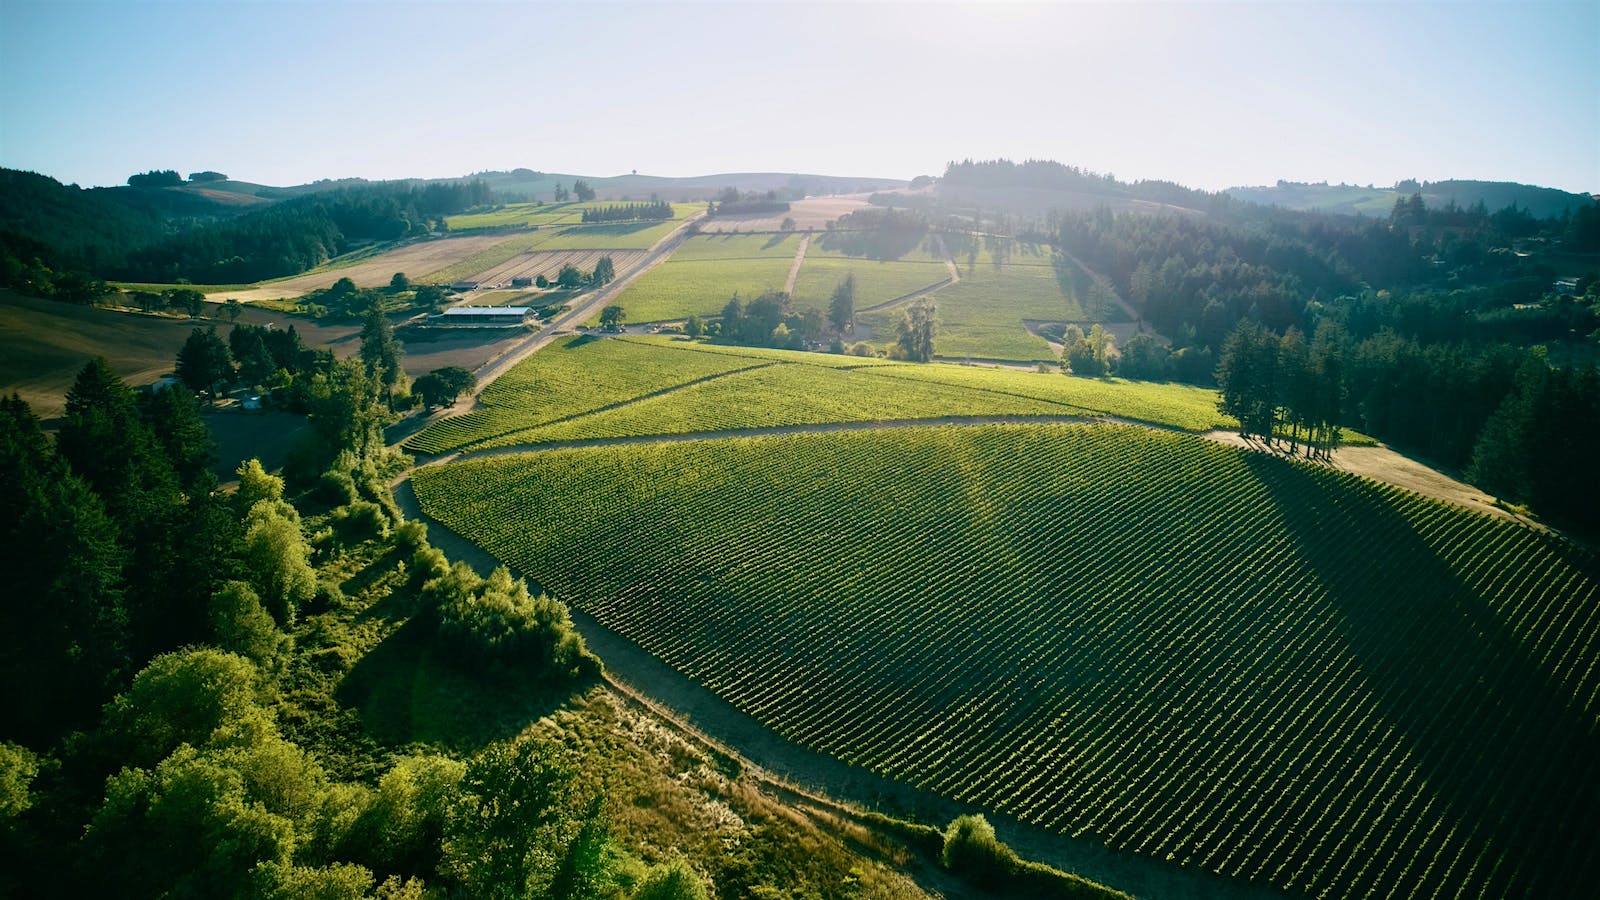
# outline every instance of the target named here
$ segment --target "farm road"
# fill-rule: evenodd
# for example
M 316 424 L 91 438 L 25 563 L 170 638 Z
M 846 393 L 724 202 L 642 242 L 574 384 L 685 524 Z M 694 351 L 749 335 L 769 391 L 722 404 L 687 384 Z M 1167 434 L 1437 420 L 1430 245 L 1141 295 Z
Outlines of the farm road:
M 795 284 L 811 239 L 811 233 L 806 233 L 802 237 L 798 245 L 794 259 L 786 279 L 784 290 L 785 294 L 793 295 Z
M 621 693 L 643 703 L 675 726 L 709 739 L 770 785 L 856 818 L 851 803 L 940 825 L 971 809 L 941 796 L 900 783 L 795 744 L 574 606 L 571 618 L 590 649 L 605 662 L 605 679 Z M 1217 898 L 1265 900 L 1284 896 L 1273 890 L 1123 852 L 1112 851 L 1092 839 L 1074 838 L 1029 825 L 1005 815 L 986 812 L 1002 838 L 1026 858 L 1042 861 L 1142 898 Z M 407 518 L 428 524 L 429 541 L 453 560 L 466 561 L 483 574 L 505 564 L 474 543 L 424 515 L 408 479 L 396 485 L 393 496 Z M 513 574 L 538 584 L 528 573 L 512 569 Z

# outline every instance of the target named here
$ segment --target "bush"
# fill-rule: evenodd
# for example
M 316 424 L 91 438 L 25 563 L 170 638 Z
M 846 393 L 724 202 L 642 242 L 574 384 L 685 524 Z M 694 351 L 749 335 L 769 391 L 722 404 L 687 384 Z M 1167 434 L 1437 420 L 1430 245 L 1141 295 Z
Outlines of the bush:
M 1019 867 L 1019 860 L 1013 851 L 998 839 L 993 828 L 982 814 L 961 816 L 952 821 L 945 831 L 941 862 L 947 869 L 982 887 L 995 888 L 1003 887 Z
M 467 564 L 458 563 L 445 574 L 428 581 L 423 588 L 423 603 L 434 612 L 437 640 L 443 656 L 457 666 L 472 673 L 505 679 L 540 678 L 567 680 L 598 672 L 598 660 L 589 654 L 573 626 L 566 605 L 544 595 L 533 597 L 521 579 L 513 579 L 505 567 L 498 568 L 486 579 L 479 579 Z
M 389 535 L 390 520 L 386 511 L 378 504 L 362 500 L 356 500 L 334 510 L 332 517 L 332 523 L 341 540 L 350 543 L 373 539 L 382 539 Z

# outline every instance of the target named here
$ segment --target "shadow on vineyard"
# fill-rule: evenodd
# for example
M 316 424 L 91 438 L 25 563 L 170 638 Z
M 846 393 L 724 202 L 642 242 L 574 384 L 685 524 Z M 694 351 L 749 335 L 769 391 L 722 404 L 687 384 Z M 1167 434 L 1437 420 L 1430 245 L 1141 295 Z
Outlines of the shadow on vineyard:
M 1396 729 L 1426 779 L 1427 788 L 1459 821 L 1475 822 L 1488 833 L 1473 841 L 1485 851 L 1508 853 L 1490 885 L 1491 894 L 1507 892 L 1512 883 L 1532 884 L 1546 896 L 1576 895 L 1579 885 L 1592 884 L 1600 861 L 1596 837 L 1600 819 L 1600 781 L 1593 762 L 1600 757 L 1600 740 L 1586 728 L 1582 698 L 1569 694 L 1487 604 L 1418 534 L 1412 522 L 1374 493 L 1317 476 L 1307 468 L 1252 454 L 1245 461 L 1271 493 L 1278 515 L 1329 595 L 1341 634 L 1357 661 L 1386 723 Z M 1551 548 L 1564 564 L 1593 577 L 1594 560 L 1574 549 L 1555 545 Z M 1412 836 L 1423 859 L 1431 833 Z M 1340 540 L 1339 535 L 1361 535 L 1360 540 Z M 1374 546 L 1386 548 L 1380 556 L 1369 553 Z

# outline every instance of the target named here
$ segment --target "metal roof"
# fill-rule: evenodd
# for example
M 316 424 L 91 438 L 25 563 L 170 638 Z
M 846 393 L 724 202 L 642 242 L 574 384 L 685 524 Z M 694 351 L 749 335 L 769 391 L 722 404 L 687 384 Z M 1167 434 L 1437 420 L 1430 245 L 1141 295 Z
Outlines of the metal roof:
M 443 314 L 447 316 L 524 316 L 533 310 L 529 307 L 476 307 L 464 306 L 446 309 Z

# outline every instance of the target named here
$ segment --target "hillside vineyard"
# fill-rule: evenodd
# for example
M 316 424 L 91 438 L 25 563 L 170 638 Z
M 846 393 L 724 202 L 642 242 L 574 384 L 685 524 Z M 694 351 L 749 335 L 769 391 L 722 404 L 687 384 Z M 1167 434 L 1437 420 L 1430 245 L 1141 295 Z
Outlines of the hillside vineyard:
M 1113 425 L 1019 425 L 800 435 L 554 451 L 423 468 L 413 478 L 424 509 L 791 739 L 900 780 L 1108 845 L 1320 897 L 1577 897 L 1596 882 L 1600 776 L 1597 568 L 1593 556 L 1549 535 L 1335 471 L 1225 448 L 1193 437 Z

